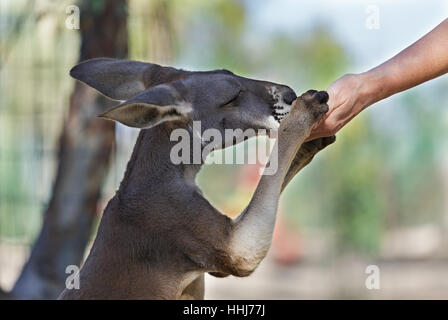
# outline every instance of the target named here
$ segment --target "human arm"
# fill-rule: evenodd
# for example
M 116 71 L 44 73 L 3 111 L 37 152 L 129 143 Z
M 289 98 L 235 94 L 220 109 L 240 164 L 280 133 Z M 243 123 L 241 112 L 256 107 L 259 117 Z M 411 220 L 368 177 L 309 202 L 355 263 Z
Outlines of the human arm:
M 445 19 L 442 23 L 416 42 L 399 53 L 391 59 L 368 71 L 360 74 L 346 74 L 331 84 L 327 90 L 329 94 L 329 111 L 325 116 L 313 129 L 308 141 L 319 137 L 332 136 L 363 110 L 369 106 L 396 93 L 406 90 L 448 72 L 448 19 Z

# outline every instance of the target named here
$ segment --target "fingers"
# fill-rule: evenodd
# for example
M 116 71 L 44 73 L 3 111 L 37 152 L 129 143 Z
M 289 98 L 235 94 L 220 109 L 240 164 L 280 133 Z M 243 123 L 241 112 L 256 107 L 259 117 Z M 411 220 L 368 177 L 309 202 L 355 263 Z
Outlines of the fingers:
M 324 119 L 323 119 L 319 122 L 317 124 L 312 130 L 310 136 L 304 141 L 308 141 L 324 137 L 329 137 L 335 135 L 345 124 L 344 122 L 336 120 L 331 115 Z
M 320 138 L 324 137 L 328 137 L 332 135 L 330 134 L 322 131 L 320 132 L 312 132 L 309 137 L 305 139 L 305 142 L 307 142 Z
M 304 141 L 309 141 L 318 138 L 327 137 L 335 135 L 347 122 L 353 118 L 351 115 L 351 108 L 347 108 L 347 103 L 340 103 L 338 97 L 330 92 L 328 103 L 329 106 L 329 110 L 314 126 L 309 137 Z
M 359 98 L 358 89 L 362 83 L 361 79 L 357 75 L 351 74 L 346 74 L 332 83 L 327 89 L 329 97 L 328 102 L 329 110 L 325 115 L 313 128 L 310 135 L 306 140 L 307 141 L 318 138 L 332 136 L 337 132 L 365 108 L 362 102 Z

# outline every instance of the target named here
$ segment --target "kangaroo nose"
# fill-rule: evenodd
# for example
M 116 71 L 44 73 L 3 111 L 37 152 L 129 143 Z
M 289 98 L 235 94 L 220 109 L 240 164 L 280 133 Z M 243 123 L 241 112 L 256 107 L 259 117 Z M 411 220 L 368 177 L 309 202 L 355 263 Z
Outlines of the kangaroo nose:
M 283 94 L 282 97 L 283 101 L 288 104 L 292 104 L 292 103 L 297 97 L 294 91 L 293 90 L 288 88 Z

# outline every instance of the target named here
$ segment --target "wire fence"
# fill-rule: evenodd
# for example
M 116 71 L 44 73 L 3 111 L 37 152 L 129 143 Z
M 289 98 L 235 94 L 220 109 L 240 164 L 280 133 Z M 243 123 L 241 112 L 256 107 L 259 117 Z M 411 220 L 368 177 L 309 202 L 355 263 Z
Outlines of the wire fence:
M 80 40 L 78 31 L 64 28 L 65 10 L 60 11 L 55 17 L 51 12 L 46 18 L 39 18 L 31 8 L 25 12 L 11 13 L 11 8 L 2 8 L 9 11 L 0 11 L 0 25 L 5 26 L 16 20 L 25 20 L 17 30 L 7 30 L 0 28 L 2 44 L 2 49 L 7 50 L 8 54 L 3 54 L 0 66 L 0 287 L 9 289 L 29 255 L 31 247 L 39 233 L 42 224 L 43 214 L 48 205 L 57 170 L 59 140 L 64 120 L 68 115 L 69 100 L 75 81 L 69 77 L 69 70 L 78 60 Z M 104 187 L 102 203 L 106 203 L 118 185 L 137 134 L 137 130 L 127 130 L 117 125 L 116 143 L 114 147 L 109 174 Z M 134 28 L 140 25 L 134 23 Z

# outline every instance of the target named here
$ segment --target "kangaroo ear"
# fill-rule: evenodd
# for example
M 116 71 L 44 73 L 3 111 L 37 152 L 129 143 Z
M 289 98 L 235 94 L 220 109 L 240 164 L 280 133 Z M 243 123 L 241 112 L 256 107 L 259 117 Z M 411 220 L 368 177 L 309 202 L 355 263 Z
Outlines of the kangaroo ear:
M 81 81 L 94 88 L 109 98 L 116 100 L 126 100 L 136 95 L 153 86 L 163 83 L 170 82 L 188 75 L 188 71 L 184 71 L 169 67 L 165 67 L 155 64 L 134 61 L 130 61 L 104 58 L 97 58 L 82 62 L 74 67 L 70 71 L 70 75 L 74 78 Z
M 191 105 L 181 98 L 179 93 L 173 86 L 163 84 L 149 89 L 122 103 L 116 107 L 100 115 L 101 117 L 117 121 L 125 125 L 143 129 L 155 126 L 165 121 L 169 121 L 187 119 L 189 114 L 193 110 Z

